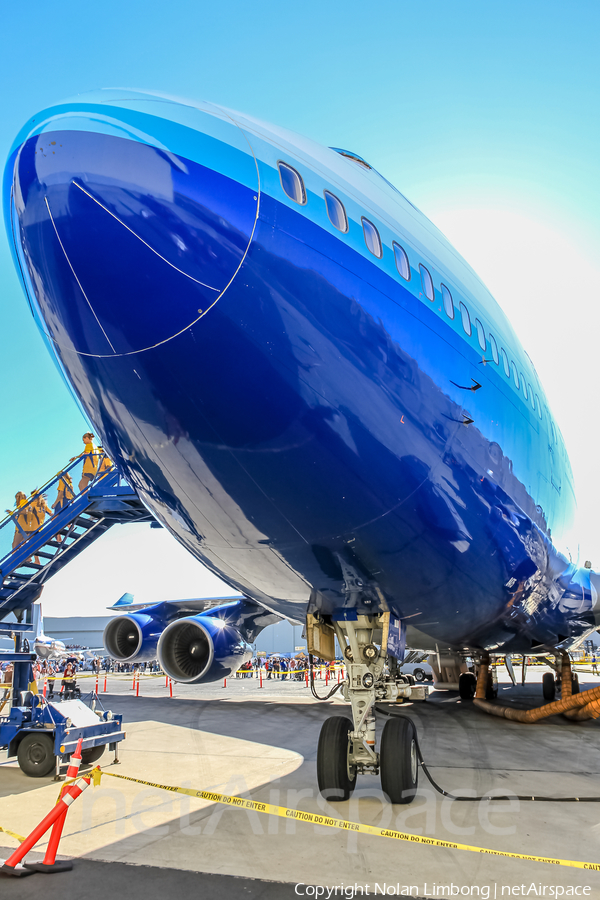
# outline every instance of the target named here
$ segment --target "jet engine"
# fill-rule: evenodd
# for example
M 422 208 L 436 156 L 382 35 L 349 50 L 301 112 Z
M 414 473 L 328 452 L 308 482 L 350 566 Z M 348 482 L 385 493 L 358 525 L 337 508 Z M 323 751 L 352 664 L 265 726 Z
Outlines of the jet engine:
M 142 612 L 117 617 L 108 623 L 103 634 L 103 643 L 108 655 L 120 662 L 134 662 L 147 661 L 156 659 L 158 642 L 166 624 L 164 620 Z
M 216 681 L 226 677 L 235 671 L 252 656 L 252 651 L 237 628 L 221 617 L 202 614 L 196 616 L 181 618 L 168 625 L 162 634 L 158 643 L 158 658 L 163 669 L 173 680 L 189 684 Z

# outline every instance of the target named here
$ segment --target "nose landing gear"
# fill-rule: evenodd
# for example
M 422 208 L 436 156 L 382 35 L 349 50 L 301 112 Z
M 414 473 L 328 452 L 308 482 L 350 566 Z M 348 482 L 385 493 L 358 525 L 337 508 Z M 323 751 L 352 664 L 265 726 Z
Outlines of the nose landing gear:
M 347 662 L 347 678 L 342 687 L 342 694 L 352 707 L 352 720 L 338 716 L 327 719 L 322 726 L 317 751 L 317 776 L 320 793 L 328 800 L 348 800 L 355 786 L 358 773 L 380 774 L 383 791 L 392 803 L 410 803 L 414 797 L 418 780 L 418 757 L 414 725 L 406 719 L 389 719 L 383 730 L 379 752 L 376 751 L 376 725 L 374 711 L 376 702 L 394 702 L 400 697 L 410 698 L 413 687 L 410 680 L 397 670 L 397 660 L 393 657 L 386 657 L 380 648 L 386 647 L 390 613 L 380 616 L 359 615 L 355 621 L 334 622 L 333 626 Z M 418 687 L 413 689 L 424 693 L 426 688 Z

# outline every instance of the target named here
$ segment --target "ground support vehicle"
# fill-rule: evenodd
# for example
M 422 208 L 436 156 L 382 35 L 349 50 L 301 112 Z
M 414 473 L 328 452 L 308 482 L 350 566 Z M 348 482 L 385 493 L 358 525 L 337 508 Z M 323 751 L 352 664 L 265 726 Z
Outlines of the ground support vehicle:
M 54 770 L 56 780 L 60 779 L 60 766 L 67 761 L 76 748 L 78 740 L 82 738 L 82 760 L 84 764 L 91 764 L 100 758 L 107 745 L 115 755 L 115 762 L 118 762 L 118 745 L 126 736 L 122 728 L 122 717 L 104 709 L 94 691 L 84 698 L 51 701 L 29 690 L 35 655 L 17 650 L 13 653 L 0 654 L 0 660 L 14 663 L 13 682 L 5 687 L 4 693 L 11 695 L 0 699 L 0 749 L 6 749 L 9 758 L 16 756 L 22 771 L 29 776 L 40 777 L 48 775 Z M 10 631 L 16 632 L 16 646 L 20 647 L 19 625 L 10 625 Z M 9 710 L 3 715 L 2 707 Z M 21 626 L 21 630 L 30 626 Z

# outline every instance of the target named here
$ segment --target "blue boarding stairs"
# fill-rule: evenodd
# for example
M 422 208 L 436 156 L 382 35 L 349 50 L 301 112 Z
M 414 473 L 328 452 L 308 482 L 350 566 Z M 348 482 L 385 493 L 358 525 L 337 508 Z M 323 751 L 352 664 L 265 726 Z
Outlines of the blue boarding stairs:
M 46 582 L 114 525 L 132 522 L 149 522 L 158 525 L 137 495 L 101 450 L 78 457 L 32 494 L 22 506 L 8 514 L 0 523 L 0 622 L 12 611 L 20 622 L 24 613 L 40 596 Z M 86 458 L 91 458 L 95 475 L 82 491 L 77 488 Z M 60 490 L 69 485 L 65 502 L 60 503 Z

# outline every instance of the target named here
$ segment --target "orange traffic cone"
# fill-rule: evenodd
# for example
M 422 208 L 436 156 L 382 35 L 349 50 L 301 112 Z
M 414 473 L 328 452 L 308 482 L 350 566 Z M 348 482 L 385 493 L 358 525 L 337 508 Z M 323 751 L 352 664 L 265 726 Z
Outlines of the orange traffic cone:
M 45 856 L 43 862 L 33 863 L 25 863 L 25 867 L 33 871 L 48 873 L 71 870 L 74 866 L 71 861 L 56 862 L 56 855 L 68 811 L 68 806 L 54 823 Z M 82 759 L 81 749 L 83 744 L 80 737 L 75 751 L 71 757 L 66 778 L 70 780 L 77 777 Z M 63 786 L 60 795 L 61 800 L 67 792 L 69 786 Z
M 13 854 L 0 866 L 0 873 L 15 876 L 21 876 L 33 873 L 40 864 L 30 864 L 20 865 L 24 857 L 57 820 L 62 818 L 73 801 L 78 798 L 91 783 L 91 776 L 87 776 L 68 786 L 65 792 L 56 804 Z M 64 870 L 60 868 L 48 867 L 50 868 L 39 870 L 51 872 Z

